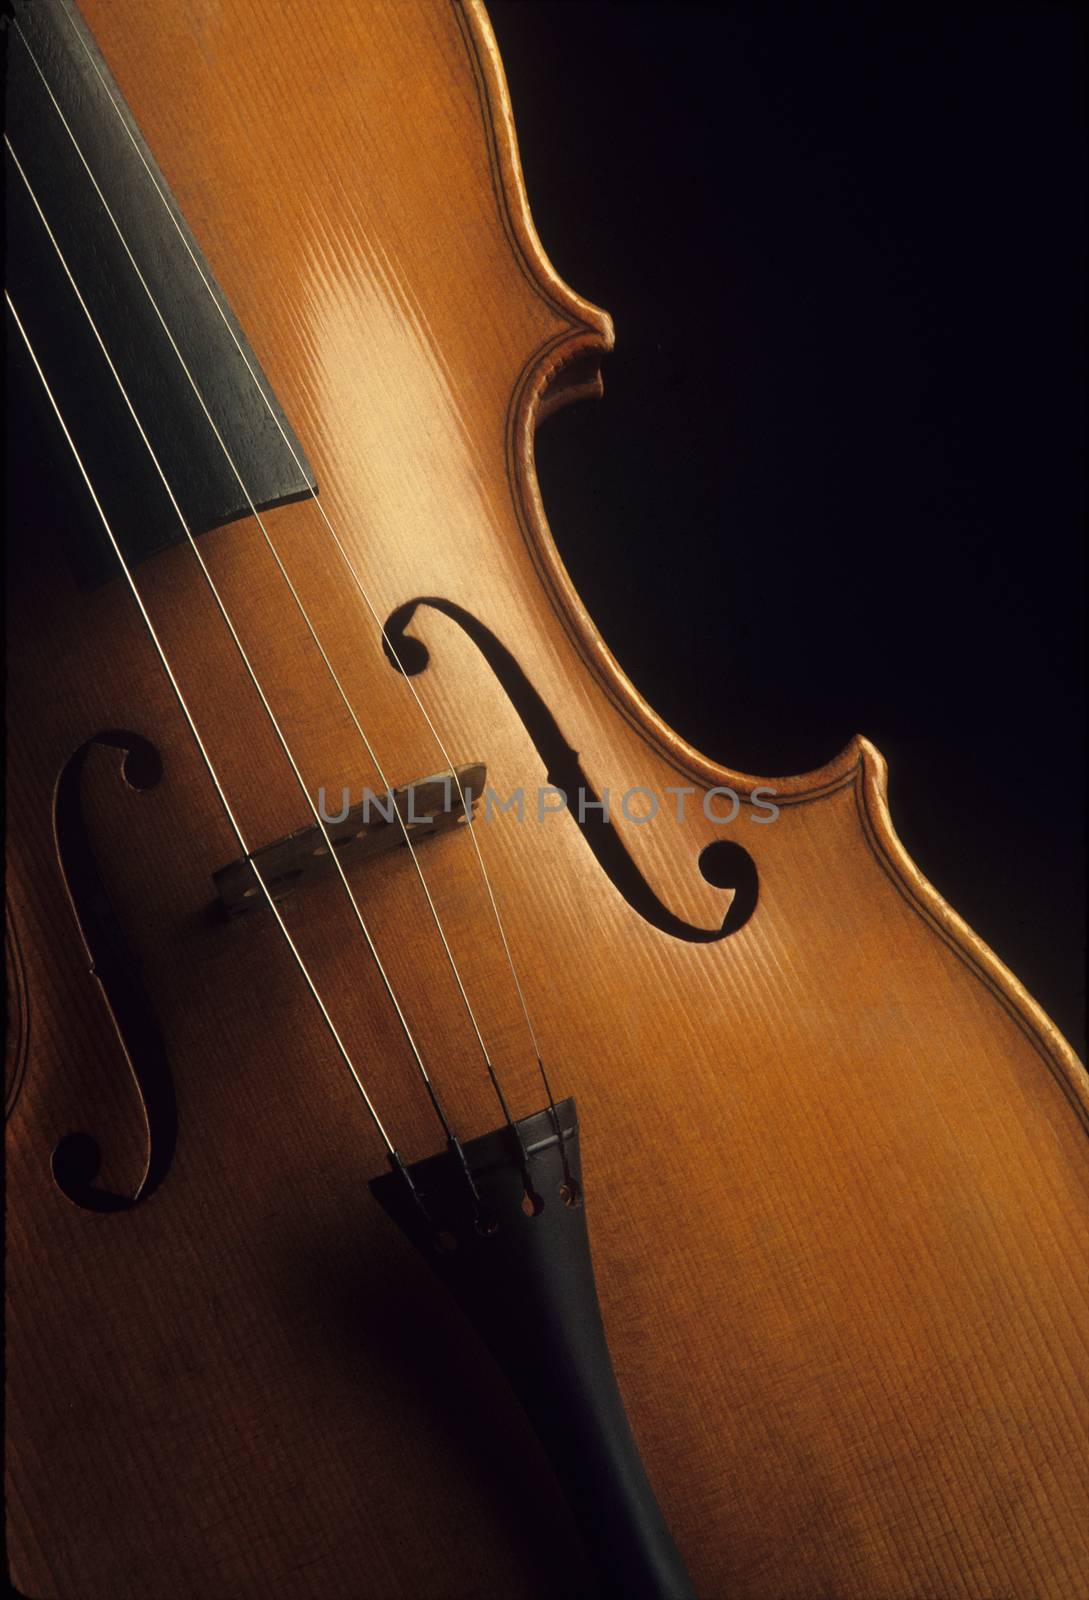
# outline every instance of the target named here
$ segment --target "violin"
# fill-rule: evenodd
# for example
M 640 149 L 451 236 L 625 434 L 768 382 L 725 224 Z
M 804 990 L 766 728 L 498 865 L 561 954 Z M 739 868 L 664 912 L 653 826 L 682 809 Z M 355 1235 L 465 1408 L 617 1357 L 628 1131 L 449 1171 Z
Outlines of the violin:
M 479 0 L 266 7 L 240 0 L 180 10 L 123 0 L 15 0 L 6 30 L 10 468 L 7 1194 L 8 1561 L 22 1593 L 73 1597 L 575 1595 L 702 1597 L 1071 1596 L 1089 1589 L 1086 1072 L 1028 992 L 924 878 L 893 832 L 882 756 L 861 736 L 820 769 L 777 779 L 723 767 L 684 742 L 636 691 L 596 631 L 550 536 L 534 468 L 534 428 L 554 409 L 599 392 L 612 321 L 557 276 L 531 219 L 497 45 Z

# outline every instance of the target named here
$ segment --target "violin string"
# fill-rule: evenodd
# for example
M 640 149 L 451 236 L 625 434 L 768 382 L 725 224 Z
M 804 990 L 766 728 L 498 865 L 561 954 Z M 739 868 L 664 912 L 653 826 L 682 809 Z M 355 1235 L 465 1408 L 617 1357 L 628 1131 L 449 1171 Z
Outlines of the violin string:
M 532 1050 L 548 1102 L 551 1120 L 559 1143 L 569 1184 L 574 1188 L 566 1158 L 566 1148 L 537 1033 L 509 943 L 493 885 L 476 835 L 471 806 L 465 802 L 449 752 L 401 660 L 373 603 L 315 488 L 308 486 L 308 492 L 368 612 L 379 629 L 383 645 L 408 687 L 461 797 L 465 820 Z M 106 81 L 94 56 L 72 18 L 67 19 L 146 172 L 166 212 L 224 324 L 260 396 L 305 482 L 308 475 L 289 435 L 259 379 L 222 305 L 124 114 L 110 84 Z
M 174 694 L 240 849 L 250 862 L 257 881 L 340 1055 L 347 1066 L 392 1162 L 399 1164 L 397 1151 L 305 962 L 286 924 L 257 862 L 252 856 L 241 824 L 231 804 L 161 640 L 60 408 L 9 291 L 5 289 L 6 304 L 77 466 Z
M 28 40 L 16 22 L 14 28 L 88 177 L 156 317 L 178 361 L 222 453 L 242 493 L 267 547 L 345 708 L 389 798 L 413 864 L 496 1097 L 508 1126 L 522 1146 L 480 1025 L 433 898 L 407 824 L 373 744 L 367 734 L 322 643 L 238 467 L 207 404 L 203 394 L 130 247 L 122 229 L 51 86 Z
M 13 148 L 7 133 L 3 140 L 112 374 L 128 410 L 153 463 L 240 658 L 298 783 L 351 903 L 357 921 L 411 1051 L 434 1110 L 442 1126 L 449 1146 L 458 1158 L 475 1200 L 479 1199 L 462 1148 L 430 1076 L 420 1050 L 335 849 L 329 831 L 311 796 L 279 723 L 267 699 L 225 605 L 115 365 L 26 174 Z M 259 871 L 253 853 L 244 844 L 243 851 L 255 873 Z

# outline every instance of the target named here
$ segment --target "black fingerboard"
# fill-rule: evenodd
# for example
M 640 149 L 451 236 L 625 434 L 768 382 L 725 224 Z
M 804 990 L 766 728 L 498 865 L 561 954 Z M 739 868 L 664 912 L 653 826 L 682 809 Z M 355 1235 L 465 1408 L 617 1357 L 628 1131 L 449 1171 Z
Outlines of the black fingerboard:
M 307 458 L 78 12 L 64 0 L 16 0 L 6 27 L 6 90 L 7 290 L 126 562 L 134 564 L 173 544 L 251 513 L 317 492 Z M 92 586 L 119 574 L 119 561 L 96 514 L 59 530 L 79 585 Z

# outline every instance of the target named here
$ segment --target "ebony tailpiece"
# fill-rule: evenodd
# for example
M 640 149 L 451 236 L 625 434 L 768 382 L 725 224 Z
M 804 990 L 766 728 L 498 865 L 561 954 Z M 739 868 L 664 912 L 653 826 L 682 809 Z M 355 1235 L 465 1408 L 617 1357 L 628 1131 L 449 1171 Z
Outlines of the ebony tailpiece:
M 695 1594 L 650 1486 L 619 1393 L 600 1314 L 581 1193 L 578 1127 L 573 1098 L 555 1107 L 565 1148 L 561 1149 L 551 1111 L 539 1112 L 515 1124 L 527 1154 L 534 1186 L 545 1201 L 537 1215 L 528 1215 L 521 1152 L 507 1127 L 464 1144 L 488 1231 L 481 1230 L 463 1168 L 451 1152 L 415 1163 L 407 1170 L 433 1224 L 430 1228 L 403 1177 L 394 1171 L 370 1182 L 372 1194 L 423 1254 L 454 1296 L 506 1374 L 551 1459 L 594 1560 L 603 1594 L 689 1600 Z

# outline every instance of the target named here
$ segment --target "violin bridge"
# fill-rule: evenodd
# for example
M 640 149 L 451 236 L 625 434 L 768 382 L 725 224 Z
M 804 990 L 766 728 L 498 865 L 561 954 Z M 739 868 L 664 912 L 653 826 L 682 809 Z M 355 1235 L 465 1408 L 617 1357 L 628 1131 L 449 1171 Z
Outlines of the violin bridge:
M 484 787 L 487 773 L 484 763 L 473 763 L 417 780 L 393 791 L 365 791 L 362 801 L 334 821 L 323 818 L 324 830 L 316 822 L 225 866 L 212 874 L 223 914 L 233 919 L 266 904 L 258 876 L 258 870 L 275 902 L 333 870 L 334 854 L 343 869 L 411 841 L 414 848 L 425 838 L 464 825 Z

